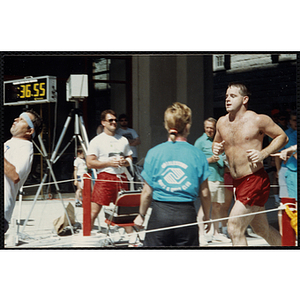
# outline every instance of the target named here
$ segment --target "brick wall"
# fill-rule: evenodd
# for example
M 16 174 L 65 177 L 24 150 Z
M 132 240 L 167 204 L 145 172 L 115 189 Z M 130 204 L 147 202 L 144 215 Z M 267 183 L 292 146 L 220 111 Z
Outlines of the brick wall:
M 248 107 L 258 113 L 262 113 L 269 114 L 273 108 L 277 108 L 283 110 L 296 108 L 296 54 L 286 54 L 272 57 L 271 54 L 234 54 L 230 56 L 230 69 L 218 71 L 214 71 L 214 113 L 217 118 L 226 113 L 224 108 L 225 94 L 228 83 L 235 81 L 242 81 L 249 87 L 252 93 Z

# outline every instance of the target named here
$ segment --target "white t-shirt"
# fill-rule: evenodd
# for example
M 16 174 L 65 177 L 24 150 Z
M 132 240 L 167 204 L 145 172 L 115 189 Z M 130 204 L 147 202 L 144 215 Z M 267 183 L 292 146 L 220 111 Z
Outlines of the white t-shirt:
M 24 184 L 31 170 L 33 158 L 33 146 L 31 142 L 27 140 L 12 137 L 12 138 L 4 143 L 4 156 L 8 162 L 14 165 L 19 176 L 20 180 L 17 184 L 14 184 L 13 181 L 6 176 L 4 176 L 5 198 L 5 218 L 9 223 L 11 218 L 15 204 L 16 198 L 18 191 Z
M 79 176 L 83 176 L 83 174 L 87 173 L 87 169 L 88 171 L 85 160 L 81 158 L 77 157 L 76 158 L 74 161 L 74 167 L 78 168 L 77 169 L 77 175 Z
M 125 137 L 129 139 L 134 139 L 138 138 L 138 135 L 134 129 L 130 128 L 128 128 L 125 130 L 121 128 L 118 128 L 116 132 L 116 133 Z M 132 156 L 136 158 L 138 157 L 137 152 L 136 146 L 130 146 L 131 149 L 133 153 Z
M 117 134 L 110 136 L 103 132 L 102 133 L 93 138 L 90 143 L 88 148 L 87 155 L 95 155 L 99 161 L 107 161 L 111 160 L 115 156 L 122 156 L 126 157 L 127 156 L 132 155 L 132 150 L 131 150 L 127 139 Z M 108 168 L 97 169 L 97 173 L 106 172 L 112 174 L 121 174 L 125 172 L 125 167 L 113 168 L 115 167 L 106 167 Z

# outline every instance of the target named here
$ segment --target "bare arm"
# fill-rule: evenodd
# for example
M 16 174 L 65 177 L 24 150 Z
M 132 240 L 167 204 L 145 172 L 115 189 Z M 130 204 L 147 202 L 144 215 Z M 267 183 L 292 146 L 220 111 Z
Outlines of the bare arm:
M 281 168 L 281 159 L 279 157 L 275 157 L 275 163 L 277 174 L 278 177 L 278 174 Z M 271 156 L 273 155 L 272 153 Z
M 74 166 L 74 174 L 73 172 L 74 176 L 74 185 L 77 186 L 77 167 Z
M 200 189 L 200 194 L 201 202 L 204 214 L 203 219 L 204 222 L 209 220 L 210 211 L 211 203 L 211 196 L 210 191 L 208 185 L 208 181 L 207 179 L 201 184 Z M 206 231 L 207 233 L 210 229 L 211 223 L 205 223 L 206 227 Z M 199 214 L 198 212 L 198 216 L 199 218 Z M 199 211 L 200 213 L 200 210 Z
M 285 161 L 286 161 L 292 156 L 294 156 L 297 160 L 297 153 L 295 153 L 297 150 L 297 145 L 294 145 L 290 147 L 281 151 L 281 152 L 275 154 L 271 154 L 271 156 L 275 156 L 275 159 L 279 159 L 279 158 Z
M 139 214 L 135 219 L 134 221 L 135 225 L 136 225 L 141 228 L 143 227 L 144 219 L 148 209 L 152 201 L 152 189 L 145 181 L 144 186 L 141 195 L 141 201 L 139 210 Z
M 220 156 L 214 155 L 208 158 L 207 159 L 207 160 L 209 164 L 213 163 L 218 162 L 220 158 L 218 157 Z
M 288 138 L 287 136 L 281 128 L 276 124 L 275 124 L 271 118 L 265 115 L 261 115 L 258 117 L 258 121 L 260 125 L 260 130 L 273 139 L 269 145 L 265 148 L 260 151 L 255 149 L 251 149 L 247 150 L 249 160 L 253 163 L 261 162 L 266 158 L 272 154 L 276 152 L 283 147 L 288 143 Z
M 15 184 L 19 182 L 20 180 L 19 175 L 16 171 L 16 170 L 15 166 L 8 162 L 6 158 L 4 158 L 4 172 L 6 176 L 12 180 Z
M 289 139 L 288 138 L 284 131 L 276 124 L 273 121 L 270 117 L 266 116 L 263 117 L 267 120 L 262 123 L 265 124 L 264 130 L 265 134 L 269 136 L 273 139 L 269 145 L 265 148 L 262 151 L 266 159 L 269 155 L 276 152 L 287 144 Z
M 220 121 L 221 123 L 223 118 L 220 118 L 216 125 L 216 132 L 212 146 L 212 150 L 214 155 L 219 155 L 223 153 L 224 151 L 224 146 L 225 142 L 222 138 L 219 131 Z

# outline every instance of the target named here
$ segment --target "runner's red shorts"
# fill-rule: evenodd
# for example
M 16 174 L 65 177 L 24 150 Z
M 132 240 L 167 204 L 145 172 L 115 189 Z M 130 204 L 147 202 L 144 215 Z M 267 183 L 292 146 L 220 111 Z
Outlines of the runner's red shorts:
M 263 207 L 267 201 L 269 196 L 270 190 L 270 181 L 267 173 L 263 168 L 252 174 L 233 180 L 234 187 L 236 188 L 236 199 L 245 205 L 252 206 L 259 206 Z
M 108 206 L 112 201 L 114 204 L 117 198 L 119 190 L 128 190 L 128 185 L 127 178 L 125 174 L 117 175 L 104 172 L 102 172 L 97 175 L 97 180 L 95 183 L 93 190 L 91 202 L 94 202 L 102 206 L 103 205 Z M 120 178 L 121 175 L 121 180 Z

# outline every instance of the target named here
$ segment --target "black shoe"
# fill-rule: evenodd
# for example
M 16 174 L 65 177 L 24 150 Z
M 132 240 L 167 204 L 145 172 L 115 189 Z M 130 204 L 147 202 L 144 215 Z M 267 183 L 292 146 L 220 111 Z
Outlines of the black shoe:
M 77 222 L 73 225 L 74 232 L 75 231 L 82 229 L 81 223 Z
M 65 236 L 72 235 L 72 231 L 70 226 L 65 227 L 58 235 L 61 236 Z
M 77 207 L 82 207 L 82 203 L 80 202 L 76 202 L 75 205 Z

